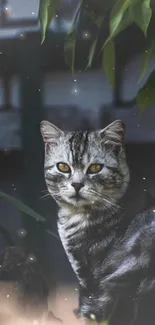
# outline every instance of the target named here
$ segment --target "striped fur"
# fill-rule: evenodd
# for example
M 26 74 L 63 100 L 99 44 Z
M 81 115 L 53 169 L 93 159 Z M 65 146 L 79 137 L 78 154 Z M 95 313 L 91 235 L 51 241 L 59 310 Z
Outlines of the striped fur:
M 155 213 L 152 211 L 148 211 L 135 217 L 130 225 L 125 218 L 127 213 L 121 208 L 121 202 L 129 183 L 129 172 L 126 160 L 124 146 L 124 124 L 120 121 L 116 121 L 103 130 L 92 132 L 84 131 L 72 132 L 63 132 L 48 122 L 43 121 L 41 125 L 41 130 L 45 143 L 45 178 L 49 192 L 57 202 L 59 206 L 58 231 L 66 253 L 80 284 L 79 304 L 78 315 L 82 317 L 91 318 L 94 314 L 97 321 L 108 318 L 112 311 L 118 298 L 124 296 L 126 300 L 136 299 L 145 292 L 148 284 L 150 289 L 154 287 L 155 282 L 154 273 L 150 273 L 150 268 L 153 264 L 152 259 L 154 251 L 155 231 Z M 94 163 L 104 164 L 102 170 L 97 174 L 87 174 L 88 167 Z M 67 163 L 70 167 L 72 173 L 65 174 L 61 173 L 56 167 L 58 162 L 62 162 Z M 75 190 L 72 185 L 73 181 L 85 184 L 81 189 L 79 198 L 75 197 Z

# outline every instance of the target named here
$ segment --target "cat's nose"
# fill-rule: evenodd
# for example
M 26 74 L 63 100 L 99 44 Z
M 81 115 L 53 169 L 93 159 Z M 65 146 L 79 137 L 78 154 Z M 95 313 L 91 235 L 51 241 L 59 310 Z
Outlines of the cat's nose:
M 73 186 L 76 192 L 79 192 L 82 187 L 84 187 L 84 184 L 79 182 L 73 182 L 71 185 Z

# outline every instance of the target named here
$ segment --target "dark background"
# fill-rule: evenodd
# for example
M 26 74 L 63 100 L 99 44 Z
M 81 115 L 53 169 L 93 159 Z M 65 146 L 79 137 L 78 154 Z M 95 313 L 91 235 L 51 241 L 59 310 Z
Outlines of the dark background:
M 18 10 L 18 1 L 13 0 L 12 5 L 12 11 L 14 6 L 16 14 L 10 15 L 7 19 L 1 14 L 0 21 L 0 128 L 0 189 L 5 192 L 19 199 L 46 218 L 45 225 L 20 212 L 17 208 L 4 199 L 0 199 L 0 223 L 6 227 L 14 238 L 15 242 L 27 247 L 41 262 L 56 285 L 62 282 L 70 283 L 76 281 L 59 240 L 46 232 L 45 228 L 57 233 L 56 226 L 56 218 L 57 212 L 56 205 L 51 198 L 43 198 L 45 187 L 43 172 L 43 145 L 39 128 L 40 120 L 47 118 L 61 128 L 71 130 L 79 127 L 86 128 L 90 127 L 94 129 L 103 127 L 116 118 L 122 118 L 126 124 L 126 147 L 128 160 L 131 171 L 131 184 L 128 199 L 129 212 L 132 214 L 150 205 L 155 204 L 155 124 L 155 113 L 154 106 L 147 109 L 144 113 L 140 114 L 134 100 L 138 88 L 142 86 L 138 81 L 141 59 L 145 50 L 143 34 L 134 26 L 125 31 L 118 39 L 116 45 L 117 54 L 116 71 L 117 85 L 116 90 L 112 90 L 108 83 L 101 65 L 100 57 L 96 56 L 91 70 L 82 72 L 86 62 L 87 54 L 93 35 L 91 24 L 88 30 L 83 26 L 82 36 L 78 41 L 76 59 L 76 72 L 74 77 L 64 62 L 63 47 L 64 38 L 68 28 L 74 7 L 70 7 L 70 1 L 64 2 L 62 7 L 48 33 L 45 43 L 41 46 L 40 41 L 41 37 L 39 28 L 35 22 L 37 11 L 38 3 L 33 2 L 33 9 L 25 9 L 31 7 L 31 3 L 23 4 L 21 14 Z M 27 236 L 22 239 L 19 235 L 19 231 L 24 228 L 27 232 Z M 4 240 L 1 236 L 1 248 L 5 245 Z M 149 69 L 148 74 L 154 67 L 154 60 Z

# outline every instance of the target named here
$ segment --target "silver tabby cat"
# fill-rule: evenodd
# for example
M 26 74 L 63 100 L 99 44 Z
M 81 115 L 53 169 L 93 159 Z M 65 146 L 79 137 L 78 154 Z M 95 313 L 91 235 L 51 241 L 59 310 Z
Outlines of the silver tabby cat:
M 155 278 L 155 270 L 150 272 L 155 246 L 155 214 L 152 210 L 139 214 L 129 223 L 125 218 L 125 212 L 121 207 L 121 201 L 129 184 L 129 171 L 126 159 L 124 144 L 124 122 L 117 120 L 102 130 L 90 131 L 65 132 L 45 120 L 41 122 L 41 131 L 45 145 L 45 178 L 48 190 L 59 206 L 58 223 L 58 230 L 64 248 L 73 269 L 79 281 L 80 288 L 79 301 L 79 307 L 76 315 L 99 321 L 109 319 L 117 305 L 118 299 L 126 301 L 127 307 L 134 301 L 133 309 L 140 296 L 149 289 L 154 288 Z M 124 324 L 127 325 L 127 319 Z

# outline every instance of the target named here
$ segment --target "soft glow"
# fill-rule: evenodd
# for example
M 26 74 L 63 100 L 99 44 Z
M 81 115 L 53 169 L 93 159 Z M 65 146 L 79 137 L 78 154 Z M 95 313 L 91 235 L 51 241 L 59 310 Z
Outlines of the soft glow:
M 17 233 L 18 233 L 18 236 L 23 238 L 26 237 L 27 233 L 27 232 L 24 228 L 20 228 L 22 229 L 19 229 Z
M 143 176 L 143 180 L 146 180 L 145 176 L 144 178 Z
M 75 88 L 73 88 L 72 91 L 73 94 L 78 95 L 80 91 L 79 90 L 77 87 Z
M 94 314 L 90 314 L 90 318 L 93 320 L 96 320 L 96 318 Z
M 83 39 L 90 39 L 91 37 L 91 33 L 88 31 L 83 31 L 82 36 Z
M 30 254 L 27 259 L 29 263 L 30 262 L 35 262 L 37 260 L 35 256 L 32 254 Z

